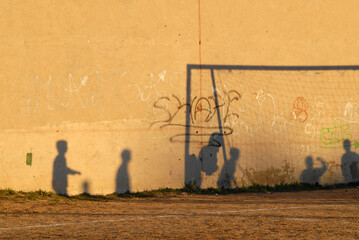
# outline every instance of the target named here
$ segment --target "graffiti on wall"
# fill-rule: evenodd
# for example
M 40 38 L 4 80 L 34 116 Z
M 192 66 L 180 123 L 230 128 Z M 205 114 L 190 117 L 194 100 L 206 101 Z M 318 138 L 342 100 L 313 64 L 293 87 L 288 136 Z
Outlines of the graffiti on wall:
M 204 97 L 194 96 L 189 104 L 184 102 L 181 98 L 173 94 L 169 97 L 160 97 L 154 102 L 153 107 L 156 111 L 160 111 L 163 118 L 152 123 L 149 127 L 153 127 L 157 126 L 161 128 L 170 127 L 181 127 L 183 132 L 186 126 L 184 113 L 190 115 L 190 123 L 196 134 L 203 136 L 210 136 L 214 130 L 219 128 L 217 120 L 218 111 L 222 111 L 221 120 L 225 126 L 223 128 L 223 134 L 226 135 L 232 134 L 233 130 L 231 125 L 226 126 L 230 118 L 239 118 L 239 111 L 230 106 L 236 101 L 240 101 L 241 95 L 235 90 L 225 91 L 222 95 L 221 91 L 216 91 L 219 93 L 218 102 L 215 101 L 214 95 Z M 186 134 L 178 134 L 170 138 L 171 141 L 176 141 L 176 138 L 184 136 Z
M 124 71 L 117 74 L 111 73 L 108 77 L 104 77 L 98 70 L 90 74 L 86 74 L 79 76 L 69 73 L 65 76 L 55 76 L 51 74 L 45 77 L 40 77 L 39 75 L 35 75 L 33 83 L 34 90 L 25 101 L 26 111 L 30 114 L 36 113 L 42 106 L 49 111 L 55 111 L 68 108 L 81 109 L 85 109 L 89 107 L 96 107 L 103 103 L 105 97 L 124 103 L 146 102 L 154 98 L 163 96 L 166 93 L 160 90 L 160 85 L 167 81 L 167 84 L 174 88 L 172 81 L 174 81 L 183 73 L 175 72 L 169 74 L 164 70 L 157 74 L 151 72 L 145 75 L 141 83 L 133 82 L 128 82 L 128 78 L 134 77 L 128 71 Z
M 306 155 L 307 168 L 302 173 L 302 180 L 309 183 L 320 182 L 319 178 L 327 171 L 327 163 L 319 156 L 315 162 L 311 156 L 315 149 L 316 144 L 324 149 L 337 148 L 342 148 L 345 139 L 353 139 L 349 124 L 354 121 L 356 114 L 356 105 L 351 98 L 345 104 L 344 110 L 336 114 L 334 109 L 344 109 L 334 105 L 339 101 L 326 98 L 325 92 L 321 95 L 314 95 L 314 86 L 322 81 L 314 82 L 307 76 L 323 78 L 320 71 L 335 70 L 337 67 L 277 67 L 208 65 L 188 65 L 187 70 L 187 96 L 192 96 L 191 71 L 199 68 L 202 72 L 206 70 L 210 72 L 214 92 L 218 90 L 217 83 L 222 90 L 225 82 L 221 77 L 231 74 L 235 76 L 227 77 L 228 81 L 232 81 L 234 88 L 240 97 L 227 107 L 234 113 L 232 121 L 228 122 L 225 114 L 215 114 L 222 104 L 214 105 L 210 108 L 202 106 L 210 106 L 208 98 L 200 104 L 194 103 L 194 97 L 178 105 L 183 107 L 184 113 L 190 115 L 182 117 L 186 131 L 186 141 L 185 153 L 186 157 L 185 182 L 190 182 L 194 179 L 191 170 L 192 157 L 196 157 L 192 152 L 190 155 L 192 140 L 196 138 L 192 131 L 198 118 L 196 114 L 200 113 L 201 124 L 206 124 L 215 118 L 218 123 L 212 126 L 218 128 L 210 130 L 222 133 L 227 133 L 225 127 L 230 126 L 231 132 L 227 135 L 239 135 L 239 139 L 245 144 L 245 139 L 255 138 L 258 142 L 267 139 L 276 146 L 276 141 L 274 137 L 279 136 L 287 140 L 289 144 L 303 146 L 303 150 L 298 147 L 298 155 Z M 312 84 L 313 86 L 307 85 L 304 89 L 308 94 L 304 94 L 295 87 L 289 86 L 287 92 L 274 91 L 269 92 L 257 82 L 245 83 L 255 78 L 253 71 L 303 71 L 297 74 L 296 81 L 302 77 L 304 83 Z M 172 122 L 173 116 L 168 108 L 156 103 L 153 106 L 167 113 L 166 121 L 157 121 L 152 126 L 159 124 L 165 125 Z M 226 156 L 225 145 L 231 145 L 228 141 L 222 147 L 224 166 L 228 160 Z M 223 103 L 222 96 L 218 94 L 217 101 Z M 244 74 L 237 74 L 234 70 L 243 70 Z M 268 82 L 267 85 L 278 86 L 278 82 L 272 83 Z M 292 98 L 292 105 L 288 105 L 288 97 Z M 248 178 L 250 174 L 246 173 L 242 176 Z M 346 67 L 339 67 L 340 70 L 347 70 Z M 314 163 L 322 165 L 315 168 Z M 359 146 L 354 140 L 354 147 Z M 295 153 L 288 153 L 289 158 Z M 237 164 L 232 170 L 241 166 Z M 245 70 L 250 70 L 247 76 Z M 253 177 L 258 170 L 254 170 Z M 299 132 L 304 133 L 298 137 Z M 294 135 L 299 140 L 293 139 Z M 353 69 L 350 65 L 347 69 Z M 167 97 L 165 101 L 171 101 Z M 330 124 L 334 119 L 334 125 Z M 202 99 L 197 96 L 195 99 Z M 308 74 L 308 70 L 313 72 Z M 256 91 L 255 97 L 252 95 Z M 343 101 L 338 104 L 343 105 Z
M 303 98 L 305 97 L 299 97 L 294 101 L 293 106 L 293 112 L 292 110 L 293 116 L 292 114 L 293 118 L 294 119 L 302 123 L 306 121 L 308 117 L 308 113 L 307 113 L 309 106 L 308 102 Z
M 245 93 L 243 98 L 241 93 L 234 89 L 228 91 L 227 89 L 222 90 L 216 89 L 218 96 L 218 104 L 216 104 L 214 94 L 206 97 L 194 96 L 188 104 L 184 99 L 174 94 L 160 97 L 154 101 L 153 105 L 154 113 L 156 120 L 150 124 L 150 128 L 159 127 L 159 128 L 174 127 L 186 127 L 185 119 L 187 114 L 189 115 L 191 128 L 197 129 L 194 133 L 205 136 L 209 136 L 211 132 L 219 128 L 218 123 L 218 112 L 219 110 L 224 135 L 238 135 L 242 133 L 252 136 L 261 132 L 268 136 L 269 132 L 276 134 L 280 134 L 284 132 L 288 126 L 294 126 L 298 123 L 303 123 L 307 120 L 309 104 L 303 97 L 297 97 L 294 102 L 292 110 L 279 110 L 274 96 L 260 89 L 254 98 L 250 99 Z M 254 115 L 257 121 L 253 122 L 245 119 L 248 114 Z M 175 136 L 178 137 L 183 136 L 183 133 Z M 270 117 L 263 115 L 271 113 Z M 250 103 L 251 100 L 257 104 Z M 170 137 L 171 141 L 175 138 Z
M 344 141 L 346 139 L 350 139 L 353 137 L 352 136 L 349 132 L 349 124 L 343 124 L 342 120 L 340 119 L 335 119 L 334 122 L 334 126 L 323 128 L 321 129 L 320 134 L 320 141 L 324 144 L 323 148 L 336 148 L 341 147 L 340 143 Z
M 172 142 L 179 142 L 187 144 L 209 141 L 208 146 L 201 145 L 200 150 L 191 154 L 185 149 L 186 165 L 192 159 L 193 166 L 198 165 L 197 177 L 203 173 L 210 175 L 219 174 L 217 187 L 238 185 L 234 176 L 235 170 L 241 167 L 237 160 L 243 151 L 230 145 L 230 141 L 222 136 L 239 136 L 237 142 L 245 143 L 248 136 L 261 144 L 273 144 L 280 151 L 287 151 L 276 141 L 280 137 L 288 141 L 289 145 L 296 145 L 288 148 L 288 153 L 282 154 L 290 157 L 308 155 L 316 151 L 316 146 L 326 149 L 335 148 L 342 148 L 344 140 L 356 138 L 353 125 L 359 123 L 356 119 L 359 115 L 359 100 L 354 96 L 340 98 L 339 105 L 337 100 L 331 100 L 326 96 L 303 93 L 295 88 L 283 96 L 279 92 L 260 84 L 248 84 L 243 87 L 239 84 L 227 84 L 214 73 L 214 69 L 206 68 L 213 73 L 209 81 L 213 81 L 213 86 L 205 90 L 200 94 L 192 89 L 187 78 L 187 91 L 185 92 L 173 85 L 170 89 L 162 85 L 169 77 L 178 74 L 165 71 L 157 73 L 148 73 L 145 80 L 137 82 L 133 79 L 129 83 L 123 80 L 129 76 L 128 72 L 124 71 L 116 78 L 106 79 L 98 73 L 75 78 L 72 74 L 59 84 L 51 74 L 44 82 L 40 81 L 40 76 L 35 76 L 36 93 L 26 101 L 28 112 L 35 113 L 41 105 L 51 111 L 68 108 L 81 109 L 98 106 L 102 103 L 105 96 L 112 97 L 122 103 L 136 103 L 147 108 L 149 112 L 154 114 L 148 119 L 150 128 L 170 129 L 170 135 L 168 139 Z M 213 133 L 222 138 L 221 148 L 211 145 Z M 223 151 L 223 166 L 216 166 L 213 156 Z M 255 172 L 246 172 L 242 176 L 257 176 Z M 356 150 L 359 146 L 359 141 L 352 141 Z M 295 139 L 297 133 L 304 133 L 299 140 Z M 231 68 L 226 74 L 230 75 L 234 72 Z M 308 163 L 308 169 L 317 169 Z M 218 86 L 214 85 L 217 80 Z
M 44 101 L 46 106 L 47 106 L 48 110 L 53 111 L 62 108 L 66 108 L 72 105 L 77 105 L 81 108 L 85 108 L 88 106 L 97 106 L 103 94 L 101 90 L 101 84 L 106 81 L 102 79 L 98 72 L 97 72 L 95 77 L 93 79 L 86 75 L 79 78 L 78 80 L 74 78 L 72 74 L 68 74 L 67 80 L 67 84 L 58 86 L 58 81 L 54 80 L 55 78 L 51 75 L 48 76 L 47 81 L 43 82 L 37 74 L 35 77 L 35 86 L 36 92 L 32 98 L 28 98 L 26 102 L 27 110 L 30 113 L 35 113 L 39 108 L 42 102 Z

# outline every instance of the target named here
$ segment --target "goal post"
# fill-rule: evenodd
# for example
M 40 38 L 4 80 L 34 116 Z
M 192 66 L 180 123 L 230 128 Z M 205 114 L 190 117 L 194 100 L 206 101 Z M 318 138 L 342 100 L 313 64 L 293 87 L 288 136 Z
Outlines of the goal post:
M 267 183 L 280 183 L 278 177 L 265 172 L 265 169 L 277 169 L 288 163 L 293 170 L 288 181 L 298 181 L 298 176 L 303 169 L 305 158 L 312 155 L 326 159 L 330 163 L 334 158 L 330 156 L 336 148 L 336 163 L 340 165 L 340 160 L 343 149 L 343 142 L 347 139 L 351 140 L 354 148 L 359 138 L 359 88 L 357 84 L 359 76 L 359 66 L 254 66 L 232 65 L 203 65 L 187 64 L 185 133 L 176 135 L 177 140 L 185 143 L 185 184 L 194 184 L 199 187 L 215 185 L 223 171 L 237 171 L 235 178 L 242 184 L 265 183 L 258 180 L 255 173 L 257 169 L 266 175 Z M 234 167 L 224 166 L 227 161 L 234 158 L 229 151 L 237 149 L 238 155 L 239 160 Z M 338 171 L 330 177 L 339 179 Z M 204 184 L 203 180 L 204 176 L 209 179 L 208 184 Z M 236 169 L 223 170 L 224 167 Z

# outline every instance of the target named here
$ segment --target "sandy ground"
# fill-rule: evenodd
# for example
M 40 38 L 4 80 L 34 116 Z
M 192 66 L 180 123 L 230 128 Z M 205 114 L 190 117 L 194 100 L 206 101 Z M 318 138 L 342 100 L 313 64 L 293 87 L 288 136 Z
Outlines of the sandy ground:
M 101 202 L 64 200 L 57 202 L 51 200 L 38 200 L 18 202 L 13 200 L 0 200 L 0 239 L 152 239 L 359 239 L 359 188 L 348 189 L 283 193 L 266 193 L 223 195 L 193 195 L 185 194 L 151 198 L 114 200 Z

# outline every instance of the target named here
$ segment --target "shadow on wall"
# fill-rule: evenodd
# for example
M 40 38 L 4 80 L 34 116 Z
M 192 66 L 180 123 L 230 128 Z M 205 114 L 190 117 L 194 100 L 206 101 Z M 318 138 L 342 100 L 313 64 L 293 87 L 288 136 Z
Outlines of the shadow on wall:
M 211 134 L 208 145 L 202 148 L 199 153 L 198 158 L 193 154 L 188 157 L 189 161 L 189 166 L 186 178 L 187 184 L 194 185 L 200 189 L 202 184 L 201 174 L 202 170 L 207 176 L 211 175 L 218 170 L 217 159 L 217 153 L 219 152 L 219 148 L 223 145 L 223 137 L 216 132 Z
M 208 145 L 202 148 L 199 153 L 199 159 L 201 164 L 201 168 L 204 173 L 209 176 L 211 175 L 218 170 L 217 159 L 217 153 L 219 152 L 219 148 L 224 145 L 223 144 L 223 138 L 218 132 L 211 134 L 208 144 Z
M 322 167 L 316 168 L 312 167 L 314 166 L 314 162 L 312 156 L 308 156 L 305 161 L 306 167 L 306 168 L 302 173 L 300 179 L 300 181 L 304 183 L 315 184 L 320 184 L 320 177 L 324 174 L 327 169 L 327 165 L 325 162 L 325 161 L 318 157 L 317 160 L 318 161 L 320 162 Z
M 86 182 L 83 182 L 83 193 L 86 194 L 90 194 L 89 185 L 88 181 L 84 181 Z
M 79 172 L 71 169 L 67 167 L 66 161 L 65 154 L 67 151 L 67 142 L 63 140 L 61 140 L 57 142 L 56 146 L 58 151 L 58 155 L 56 157 L 54 161 L 53 168 L 53 179 L 52 184 L 53 188 L 56 193 L 57 194 L 64 195 L 68 195 L 67 191 L 68 183 L 68 176 L 69 174 L 73 175 L 78 174 L 82 174 Z
M 115 192 L 118 193 L 130 192 L 131 191 L 130 184 L 130 178 L 128 172 L 128 166 L 129 162 L 131 159 L 131 153 L 130 151 L 126 149 L 127 150 L 122 151 L 121 155 L 122 161 L 122 163 L 119 169 L 118 170 L 116 177 L 116 188 Z
M 201 172 L 204 172 L 208 177 L 218 170 L 218 162 L 217 155 L 219 151 L 219 148 L 224 146 L 224 141 L 223 136 L 216 132 L 211 135 L 207 146 L 203 147 L 200 151 L 197 159 L 193 153 L 189 158 L 190 167 L 186 177 L 187 184 L 194 185 L 199 188 L 201 188 L 202 182 L 201 176 Z M 232 189 L 234 185 L 234 187 L 239 187 L 234 177 L 238 160 L 240 156 L 240 151 L 236 148 L 230 148 L 230 159 L 228 160 L 224 159 L 224 163 L 222 167 L 221 172 L 217 181 L 217 187 L 220 188 Z
M 230 151 L 230 159 L 226 161 L 225 162 L 222 168 L 219 178 L 217 182 L 217 187 L 219 188 L 232 189 L 234 184 L 235 188 L 239 188 L 239 186 L 236 181 L 234 177 L 235 169 L 236 171 L 237 162 L 240 156 L 240 151 L 236 148 L 231 148 Z
M 344 177 L 345 183 L 355 182 L 359 182 L 359 170 L 358 172 L 359 155 L 356 153 L 351 151 L 351 143 L 349 139 L 345 139 L 343 143 L 343 147 L 345 150 L 345 152 L 342 157 L 341 161 L 342 173 Z
M 236 168 L 236 163 L 239 158 L 239 150 L 234 148 L 230 150 L 231 157 L 227 161 L 226 151 L 226 147 L 224 143 L 224 136 L 231 134 L 232 129 L 230 128 L 223 127 L 220 108 L 221 106 L 218 99 L 218 93 L 220 93 L 216 86 L 215 74 L 214 73 L 214 68 L 210 67 L 207 69 L 210 70 L 213 95 L 211 97 L 214 101 L 213 114 L 212 109 L 208 109 L 200 107 L 196 107 L 195 114 L 203 111 L 206 112 L 207 116 L 216 116 L 218 122 L 218 126 L 202 126 L 202 124 L 197 126 L 193 121 L 193 113 L 192 115 L 193 103 L 191 100 L 191 69 L 197 69 L 201 70 L 203 66 L 193 66 L 187 65 L 187 79 L 186 86 L 187 84 L 186 101 L 186 109 L 185 140 L 185 185 L 194 185 L 199 188 L 201 188 L 202 184 L 201 172 L 203 171 L 207 176 L 213 175 L 218 169 L 217 158 L 220 146 L 222 150 L 224 162 L 220 175 L 217 181 L 217 186 L 221 188 L 232 188 L 232 182 L 237 188 L 238 186 L 235 180 L 234 175 Z M 190 144 L 196 142 L 196 140 L 191 141 L 191 136 L 194 133 L 190 130 L 194 128 L 202 129 L 201 133 L 196 136 L 208 136 L 207 134 L 202 132 L 203 131 L 213 132 L 213 129 L 219 129 L 210 135 L 209 144 L 201 149 L 198 155 L 198 160 L 194 154 L 190 154 Z M 230 65 L 227 69 L 227 71 L 231 69 Z M 230 133 L 226 132 L 228 129 Z M 204 120 L 206 122 L 208 118 Z

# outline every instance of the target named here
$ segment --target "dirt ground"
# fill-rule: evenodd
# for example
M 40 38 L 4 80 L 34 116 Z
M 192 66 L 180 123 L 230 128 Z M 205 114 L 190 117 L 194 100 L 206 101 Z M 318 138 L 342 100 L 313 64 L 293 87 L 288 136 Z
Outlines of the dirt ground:
M 58 202 L 51 200 L 30 200 L 24 201 L 0 200 L 0 239 L 152 239 L 359 239 L 359 188 L 348 189 L 282 193 L 261 193 L 226 195 L 199 195 L 181 194 L 150 198 L 113 200 L 109 201 L 84 201 L 62 200 Z

